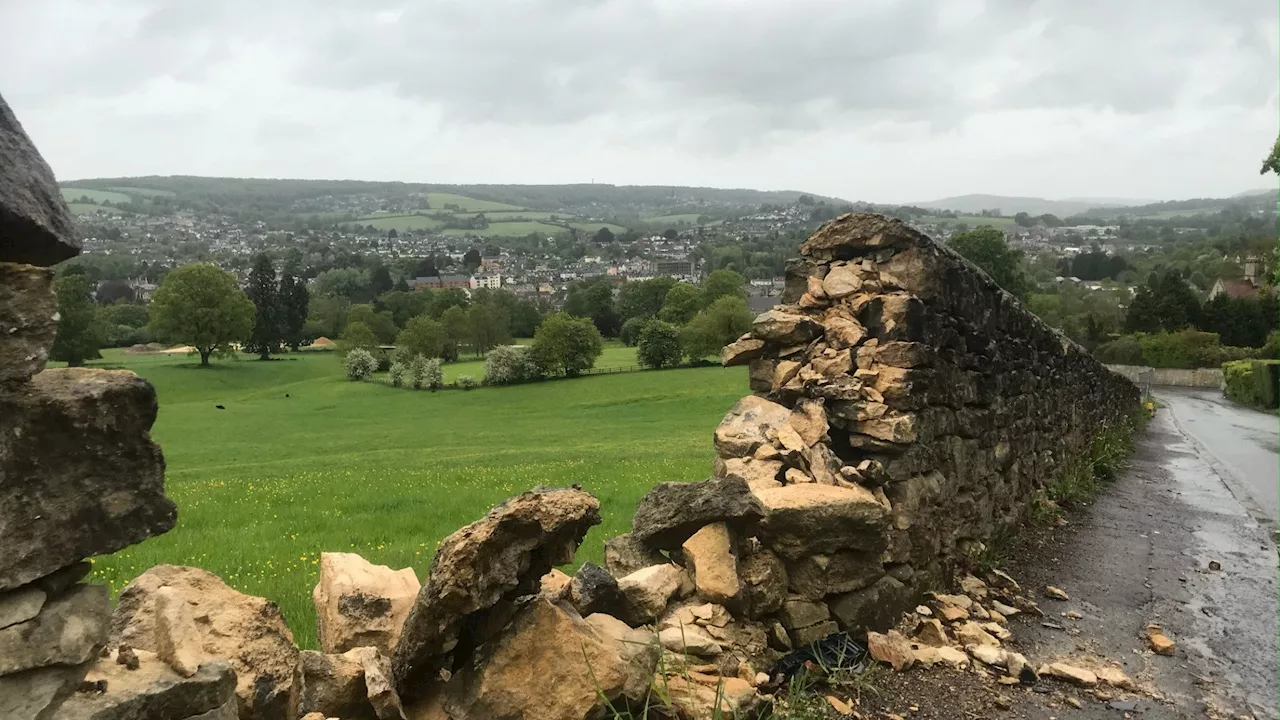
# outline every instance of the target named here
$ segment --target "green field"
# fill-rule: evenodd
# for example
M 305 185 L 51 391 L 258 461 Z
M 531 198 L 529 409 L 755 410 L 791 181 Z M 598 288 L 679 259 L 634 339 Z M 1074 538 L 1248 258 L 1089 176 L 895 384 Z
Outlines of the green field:
M 130 579 L 156 563 L 194 564 L 216 573 L 236 589 L 278 602 L 302 647 L 315 647 L 314 614 L 310 596 L 321 550 L 352 551 L 391 567 L 412 566 L 423 577 L 438 541 L 507 497 L 540 484 L 562 486 L 577 482 L 601 498 L 604 523 L 590 534 L 577 559 L 601 561 L 603 539 L 626 530 L 636 501 L 654 483 L 670 479 L 693 480 L 709 476 L 713 458 L 712 431 L 725 412 L 748 390 L 744 368 L 702 368 L 620 374 L 470 391 L 418 392 L 344 380 L 336 353 L 302 353 L 265 363 L 250 359 L 216 362 L 212 369 L 200 369 L 186 356 L 127 356 L 109 349 L 96 365 L 129 367 L 154 383 L 161 407 L 152 433 L 167 457 L 167 491 L 179 507 L 179 524 L 172 532 L 95 561 L 94 575 L 117 591 Z M 613 361 L 621 362 L 626 349 L 612 348 Z
M 627 347 L 612 341 L 607 341 L 602 354 L 596 361 L 595 368 L 605 369 L 612 368 L 629 368 L 637 365 L 635 347 Z M 480 359 L 470 359 L 464 357 L 458 362 L 443 365 L 444 379 L 446 383 L 455 382 L 460 375 L 470 375 L 479 380 L 484 378 L 484 361 Z M 518 342 L 528 343 L 532 340 L 523 340 Z M 385 377 L 384 373 L 377 377 Z
M 952 218 L 933 216 L 925 216 L 921 218 L 921 222 L 944 225 L 951 224 L 965 223 L 971 228 L 986 225 L 994 227 L 1003 227 L 1013 225 L 1015 220 L 1011 217 L 993 217 L 971 216 L 960 216 L 956 218 Z
M 553 235 L 567 232 L 566 228 L 541 222 L 532 221 L 524 222 L 509 222 L 493 223 L 483 230 L 445 229 L 440 232 L 445 235 L 460 236 L 473 235 L 483 237 L 519 237 L 527 235 L 531 232 L 535 232 L 541 235 Z
M 627 232 L 627 228 L 618 225 L 602 222 L 595 223 L 587 222 L 576 222 L 568 224 L 581 232 L 595 233 L 603 227 L 607 228 L 616 235 Z
M 157 190 L 148 188 L 130 187 L 113 187 L 109 190 L 130 194 L 140 195 L 144 197 L 173 197 L 176 195 L 174 192 L 166 190 Z
M 701 215 L 694 213 L 690 214 L 682 214 L 648 217 L 642 218 L 642 221 L 647 224 L 676 226 L 683 225 L 697 225 Z
M 484 200 L 448 193 L 429 192 L 427 196 L 430 207 L 434 210 L 444 210 L 446 205 L 457 205 L 462 212 L 469 212 L 480 211 L 484 212 L 495 211 L 510 211 L 523 210 L 518 206 Z
M 573 219 L 574 215 L 542 211 L 521 210 L 517 211 L 486 211 L 485 216 L 491 222 L 503 222 L 521 220 L 550 220 L 559 219 L 568 220 Z M 455 213 L 455 217 L 465 217 L 469 216 L 459 213 Z
M 370 217 L 361 218 L 354 222 L 361 226 L 369 225 L 381 230 L 395 229 L 399 231 L 404 230 L 435 229 L 441 226 L 443 222 L 432 218 L 420 215 L 392 215 L 394 216 Z
M 82 215 L 86 215 L 98 213 L 119 214 L 130 214 L 128 211 L 113 207 L 107 207 L 95 204 L 79 203 L 72 202 L 67 204 L 73 214 Z
M 102 203 L 108 201 L 114 203 L 126 203 L 131 202 L 131 198 L 125 194 L 117 192 L 69 187 L 60 188 L 63 196 L 68 202 L 77 201 L 86 196 L 92 203 Z

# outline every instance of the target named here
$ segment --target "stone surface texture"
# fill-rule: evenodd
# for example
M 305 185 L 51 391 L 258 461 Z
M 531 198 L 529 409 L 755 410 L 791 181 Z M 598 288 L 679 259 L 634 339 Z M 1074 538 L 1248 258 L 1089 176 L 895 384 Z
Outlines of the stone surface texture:
M 0 262 L 19 263 L 50 266 L 79 254 L 81 247 L 76 235 L 74 219 L 65 201 L 52 171 L 33 144 L 7 103 L 0 96 Z
M 396 570 L 369 562 L 357 554 L 323 552 L 321 556 L 319 580 L 313 592 L 313 601 L 316 609 L 318 638 L 321 649 L 327 653 L 341 653 L 357 647 L 376 647 L 384 653 L 390 653 L 398 641 L 401 629 L 420 589 L 420 584 L 412 568 Z

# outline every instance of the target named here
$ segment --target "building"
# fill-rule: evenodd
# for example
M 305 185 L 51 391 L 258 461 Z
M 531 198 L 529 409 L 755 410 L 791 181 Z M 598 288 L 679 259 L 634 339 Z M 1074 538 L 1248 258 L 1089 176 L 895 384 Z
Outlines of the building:
M 659 259 L 654 263 L 656 275 L 679 278 L 697 277 L 697 262 L 693 259 L 686 258 L 681 260 L 665 259 Z
M 469 289 L 475 289 L 483 288 L 488 289 L 500 289 L 502 285 L 502 277 L 498 272 L 491 273 L 479 273 L 471 276 L 469 280 Z
M 1208 294 L 1208 300 L 1212 300 L 1219 295 L 1225 294 L 1234 299 L 1251 298 L 1257 294 L 1260 284 L 1258 276 L 1260 265 L 1260 259 L 1251 255 L 1244 263 L 1244 278 L 1240 280 L 1225 280 L 1220 278 L 1215 281 Z
M 471 277 L 467 275 L 439 275 L 437 276 L 415 277 L 407 283 L 415 290 L 426 288 L 452 288 L 471 289 Z

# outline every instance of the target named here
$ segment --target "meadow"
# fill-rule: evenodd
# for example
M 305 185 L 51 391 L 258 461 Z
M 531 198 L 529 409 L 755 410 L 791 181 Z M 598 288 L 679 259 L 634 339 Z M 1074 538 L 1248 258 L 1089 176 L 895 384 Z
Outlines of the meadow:
M 553 235 L 566 232 L 564 227 L 536 221 L 515 221 L 513 222 L 491 222 L 487 228 L 480 230 L 450 228 L 440 231 L 445 235 L 462 237 L 471 235 L 485 237 L 522 237 L 532 232 L 542 235 Z
M 423 215 L 384 215 L 382 216 L 367 216 L 361 218 L 353 223 L 362 226 L 368 225 L 380 230 L 396 229 L 397 231 L 426 229 L 431 230 L 438 228 L 444 224 L 442 221 Z
M 131 203 L 130 195 L 118 192 L 70 187 L 60 188 L 64 198 L 69 202 L 78 201 L 86 196 L 92 203 L 99 204 L 108 201 L 115 203 Z
M 428 192 L 428 203 L 433 210 L 443 210 L 448 205 L 456 205 L 461 212 L 517 211 L 524 209 L 519 206 L 468 197 L 450 193 Z
M 968 225 L 970 229 L 984 225 L 995 227 L 1003 227 L 1013 225 L 1015 220 L 1011 217 L 999 217 L 965 216 L 961 215 L 955 218 L 932 216 L 927 216 L 920 218 L 924 222 L 942 225 L 963 223 Z
M 713 459 L 712 430 L 747 387 L 745 369 L 709 367 L 596 376 L 519 386 L 431 392 L 394 389 L 379 383 L 346 381 L 336 353 L 297 353 L 272 361 L 221 361 L 205 370 L 187 356 L 130 356 L 109 349 L 94 366 L 131 368 L 155 385 L 160 409 L 152 434 L 165 453 L 167 491 L 179 508 L 178 526 L 169 533 L 94 561 L 94 576 L 115 591 L 158 562 L 193 565 L 215 572 L 236 589 L 278 602 L 301 647 L 315 647 L 314 612 L 310 597 L 321 551 L 349 551 L 394 568 L 410 566 L 423 578 L 439 541 L 505 498 L 539 485 L 565 486 L 577 482 L 601 499 L 604 523 L 590 532 L 575 562 L 601 561 L 603 540 L 626 530 L 637 499 L 657 481 L 702 479 L 710 474 Z M 632 363 L 631 348 L 610 347 L 599 364 Z M 452 376 L 467 363 L 450 366 Z

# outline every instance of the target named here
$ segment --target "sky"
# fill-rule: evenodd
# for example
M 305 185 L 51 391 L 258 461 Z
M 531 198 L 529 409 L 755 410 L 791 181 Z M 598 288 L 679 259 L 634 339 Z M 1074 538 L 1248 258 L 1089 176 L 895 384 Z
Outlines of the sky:
M 289 0 L 0 0 L 0 90 L 60 179 L 170 174 L 382 180 L 448 183 L 615 183 L 803 190 L 853 200 L 902 203 L 970 193 L 1028 196 L 1163 199 L 1218 197 L 1276 184 L 1258 170 L 1280 127 L 1280 20 L 1273 0 Z

